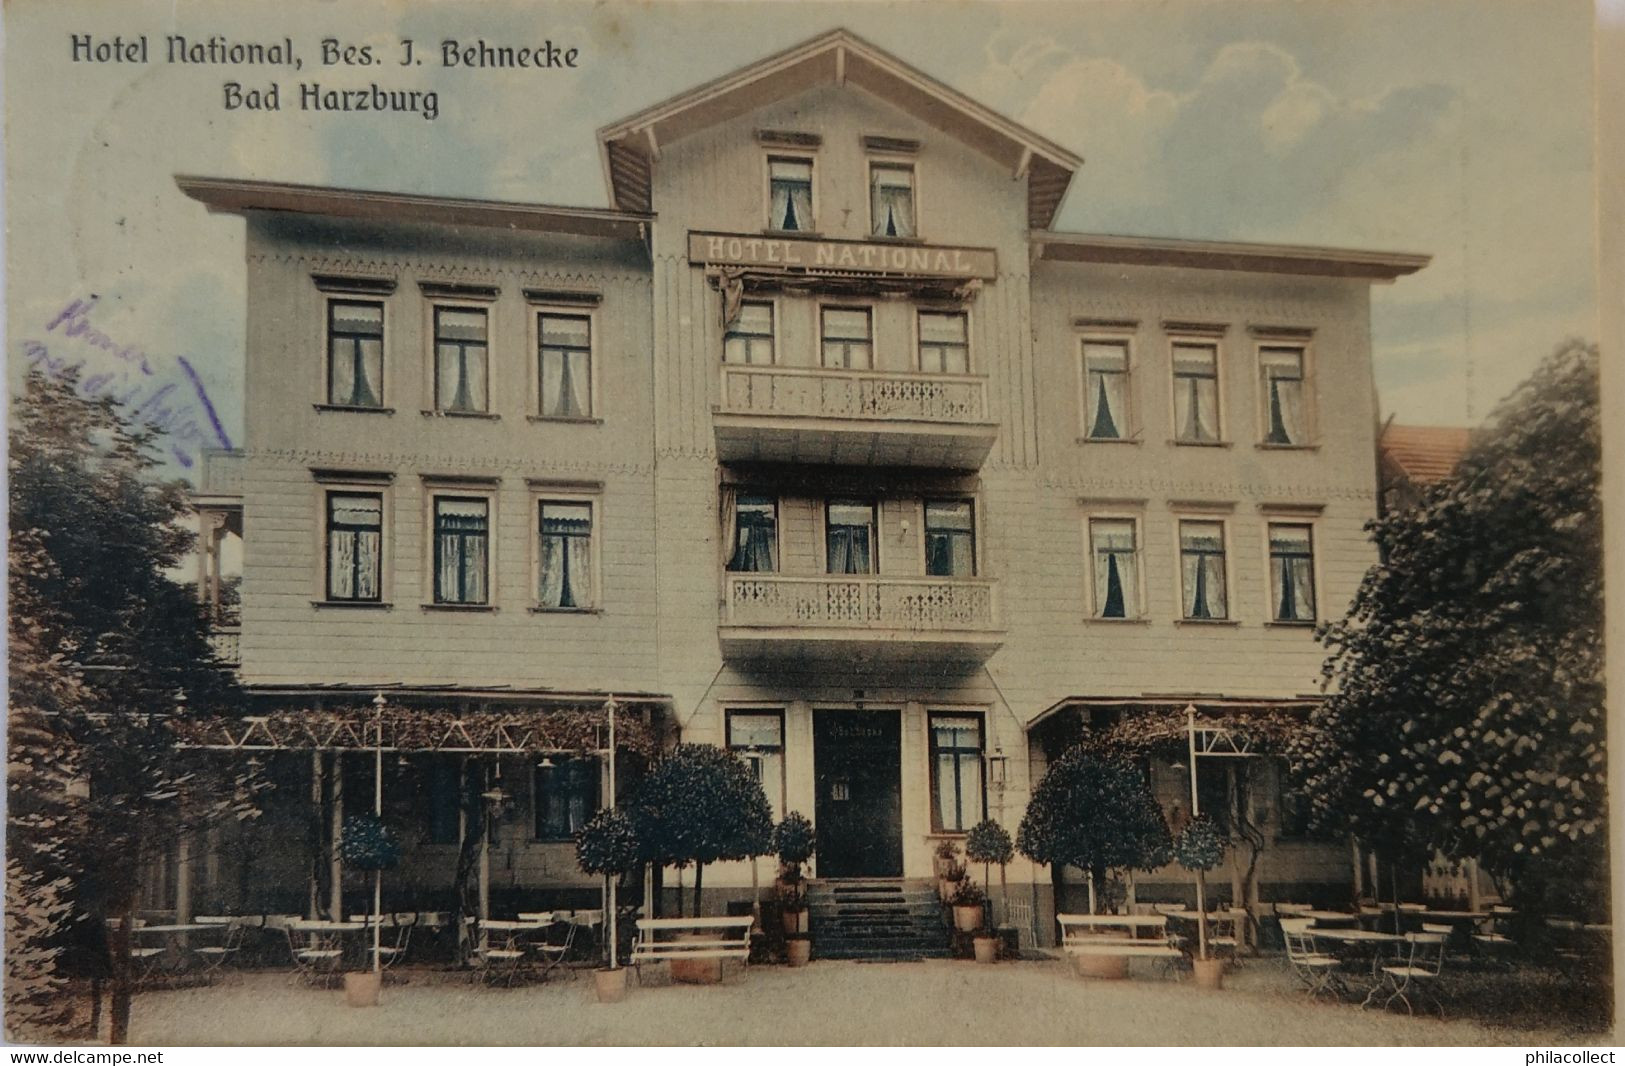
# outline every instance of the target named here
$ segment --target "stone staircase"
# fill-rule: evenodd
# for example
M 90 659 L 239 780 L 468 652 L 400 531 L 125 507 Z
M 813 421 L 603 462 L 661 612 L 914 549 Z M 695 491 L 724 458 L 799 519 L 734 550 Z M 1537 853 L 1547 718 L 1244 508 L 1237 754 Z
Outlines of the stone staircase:
M 890 961 L 949 957 L 950 934 L 936 889 L 928 882 L 897 879 L 850 880 L 813 880 L 808 887 L 808 905 L 814 957 Z

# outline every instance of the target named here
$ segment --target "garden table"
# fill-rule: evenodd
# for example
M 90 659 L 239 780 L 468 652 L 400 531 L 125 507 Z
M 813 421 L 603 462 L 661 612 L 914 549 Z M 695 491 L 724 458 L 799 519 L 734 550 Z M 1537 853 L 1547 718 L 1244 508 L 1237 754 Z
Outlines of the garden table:
M 1381 962 L 1394 948 L 1407 942 L 1405 936 L 1360 928 L 1325 928 L 1315 927 L 1308 930 L 1308 934 L 1317 944 L 1323 941 L 1336 941 L 1347 950 L 1337 953 L 1339 960 L 1346 964 L 1362 962 L 1369 956 L 1372 975 L 1376 975 Z
M 1349 912 L 1338 912 L 1323 910 L 1309 910 L 1297 916 L 1310 918 L 1315 921 L 1317 929 L 1333 925 L 1347 925 L 1354 926 L 1359 924 L 1360 915 Z

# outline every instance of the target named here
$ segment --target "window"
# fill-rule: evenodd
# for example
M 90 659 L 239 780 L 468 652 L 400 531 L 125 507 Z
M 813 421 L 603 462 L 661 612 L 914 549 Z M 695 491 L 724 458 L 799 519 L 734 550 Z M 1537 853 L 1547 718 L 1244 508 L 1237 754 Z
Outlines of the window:
M 370 301 L 330 300 L 328 304 L 328 351 L 329 361 L 327 403 L 336 406 L 378 408 L 382 406 L 383 336 L 383 303 Z
M 1272 618 L 1279 622 L 1313 622 L 1316 613 L 1313 568 L 1312 530 L 1308 524 L 1269 523 L 1268 531 L 1271 583 Z
M 1091 440 L 1122 440 L 1130 435 L 1128 396 L 1129 353 L 1127 341 L 1101 341 L 1087 340 L 1083 342 L 1085 437 Z
M 872 365 L 872 343 L 870 310 L 864 308 L 822 308 L 821 313 L 822 364 L 827 368 L 852 369 L 870 369 Z
M 929 718 L 933 806 L 932 815 L 933 830 L 940 832 L 966 832 L 983 818 L 982 720 L 979 715 L 930 714 Z
M 801 158 L 770 157 L 768 161 L 770 210 L 769 229 L 790 232 L 807 231 L 813 229 L 813 165 L 811 159 Z
M 1309 804 L 1293 789 L 1288 764 L 1285 759 L 1271 760 L 1276 789 L 1277 839 L 1300 839 L 1309 835 Z
M 831 501 L 827 504 L 826 530 L 827 572 L 831 574 L 867 574 L 875 572 L 876 514 L 874 504 L 867 502 Z
M 487 602 L 489 519 L 489 500 L 482 498 L 446 496 L 435 496 L 434 501 L 434 603 L 443 604 L 483 605 Z
M 435 376 L 436 409 L 443 412 L 458 413 L 484 413 L 487 409 L 487 310 L 480 308 L 435 307 L 434 312 Z
M 1209 343 L 1175 343 L 1173 347 L 1173 367 L 1175 432 L 1177 441 L 1188 443 L 1210 443 L 1219 441 L 1220 428 L 1218 400 L 1217 345 Z
M 545 759 L 535 767 L 534 800 L 537 839 L 560 841 L 569 839 L 582 828 L 599 806 L 599 769 L 597 761 L 591 758 Z
M 591 320 L 589 316 L 543 312 L 538 315 L 540 416 L 551 418 L 589 418 L 592 414 L 591 389 Z
M 777 542 L 777 501 L 774 497 L 751 495 L 739 495 L 734 504 L 733 550 L 726 569 L 736 572 L 775 572 L 777 568 L 776 550 Z
M 1301 445 L 1307 443 L 1308 437 L 1305 419 L 1304 370 L 1304 349 L 1298 346 L 1261 348 L 1259 354 L 1261 393 L 1265 407 L 1264 418 L 1265 431 L 1263 443 L 1275 445 Z
M 550 608 L 585 609 L 594 606 L 592 549 L 593 505 L 585 501 L 542 500 L 538 505 L 539 537 L 539 582 L 537 596 L 539 606 Z
M 766 365 L 774 362 L 774 306 L 766 302 L 743 302 L 738 316 L 725 333 L 723 358 L 726 363 Z
M 1094 616 L 1098 618 L 1139 618 L 1136 523 L 1130 518 L 1092 518 L 1088 525 L 1093 562 Z
M 380 493 L 329 492 L 326 497 L 326 517 L 327 565 L 325 595 L 329 601 L 377 602 L 381 600 L 383 500 Z
M 727 747 L 740 756 L 762 787 L 771 805 L 775 822 L 781 818 L 784 802 L 783 711 L 731 711 L 727 713 Z
M 1224 528 L 1222 522 L 1182 520 L 1179 524 L 1184 619 L 1218 620 L 1228 618 L 1226 587 Z
M 871 232 L 873 236 L 910 238 L 915 237 L 914 168 L 909 164 L 873 163 L 870 168 L 871 202 Z
M 925 501 L 925 537 L 926 573 L 930 576 L 955 577 L 972 577 L 976 574 L 973 505 L 969 500 Z
M 919 345 L 919 364 L 921 372 L 961 374 L 969 373 L 969 356 L 967 315 L 963 312 L 922 312 L 918 315 Z

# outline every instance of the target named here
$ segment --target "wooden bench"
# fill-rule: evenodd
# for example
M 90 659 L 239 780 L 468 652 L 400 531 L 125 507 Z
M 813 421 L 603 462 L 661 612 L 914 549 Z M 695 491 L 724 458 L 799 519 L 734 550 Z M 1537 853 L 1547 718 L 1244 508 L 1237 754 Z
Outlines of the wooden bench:
M 674 918 L 642 918 L 637 921 L 637 933 L 631 950 L 631 962 L 636 970 L 642 963 L 693 959 L 736 959 L 748 964 L 751 946 L 750 934 L 755 920 L 751 915 L 732 917 Z M 637 971 L 641 982 L 641 970 Z
M 1166 918 L 1161 915 L 1084 915 L 1062 914 L 1056 917 L 1063 933 L 1062 948 L 1067 955 L 1091 957 L 1148 958 L 1161 959 L 1170 966 L 1183 957 L 1184 952 L 1169 940 L 1166 930 Z

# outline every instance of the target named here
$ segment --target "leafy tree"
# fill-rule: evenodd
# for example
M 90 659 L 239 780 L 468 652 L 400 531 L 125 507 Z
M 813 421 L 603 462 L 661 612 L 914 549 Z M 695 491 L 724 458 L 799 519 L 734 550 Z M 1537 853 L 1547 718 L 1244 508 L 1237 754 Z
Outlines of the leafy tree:
M 984 890 L 990 893 L 990 868 L 994 863 L 1001 867 L 1001 899 L 1007 906 L 1008 894 L 1006 865 L 1014 858 L 1014 847 L 1009 832 L 994 819 L 985 819 L 973 827 L 966 836 L 965 847 L 967 859 L 984 864 Z
M 52 761 L 11 762 L 7 789 L 62 808 L 48 814 L 50 828 L 10 813 L 7 839 L 35 842 L 13 854 L 22 886 L 51 886 L 72 907 L 70 927 L 94 955 L 109 916 L 121 919 L 112 935 L 111 1039 L 124 1041 L 130 1005 L 129 939 L 140 865 L 150 856 L 167 853 L 181 833 L 220 817 L 253 817 L 260 783 L 247 766 L 234 774 L 201 752 L 177 750 L 168 722 L 176 714 L 231 711 L 238 705 L 235 681 L 210 655 L 205 620 L 184 588 L 168 578 L 191 546 L 183 485 L 156 480 L 155 431 L 131 426 L 112 400 L 88 401 L 76 395 L 73 376 L 54 382 L 34 372 L 14 408 L 9 461 L 11 551 L 9 581 L 14 641 L 10 651 L 13 709 L 26 708 L 25 731 L 11 736 L 33 750 L 52 749 Z M 22 930 L 34 950 L 53 930 L 37 925 Z M 53 956 L 59 968 L 72 952 Z
M 1588 885 L 1607 899 L 1602 866 L 1605 825 L 1602 595 L 1597 350 L 1568 341 L 1501 404 L 1475 438 L 1454 475 L 1429 489 L 1416 506 L 1386 516 L 1371 526 L 1382 560 L 1368 572 L 1345 619 L 1324 626 L 1319 636 L 1329 649 L 1324 675 L 1334 689 L 1293 751 L 1295 767 L 1317 828 L 1355 835 L 1395 862 L 1413 862 L 1438 849 L 1453 857 L 1477 857 L 1486 869 L 1510 882 L 1524 907 L 1537 906 L 1542 884 Z
M 770 853 L 773 828 L 771 808 L 763 790 L 744 762 L 731 752 L 707 745 L 682 744 L 657 760 L 635 790 L 628 806 L 646 861 L 680 867 L 695 864 L 694 914 L 700 915 L 704 865 L 717 861 L 746 859 Z
M 1067 864 L 1088 871 L 1092 887 L 1099 885 L 1107 871 L 1122 869 L 1153 870 L 1165 864 L 1170 858 L 1171 841 L 1168 827 L 1142 770 L 1133 761 L 1111 749 L 1078 746 L 1069 750 L 1052 765 L 1035 789 L 1018 830 L 1016 846 L 1025 856 L 1058 869 Z
M 1206 915 L 1206 894 L 1205 875 L 1222 861 L 1224 850 L 1224 837 L 1215 821 L 1206 815 L 1201 815 L 1187 822 L 1174 839 L 1172 850 L 1175 861 L 1195 874 L 1196 890 L 1196 903 L 1198 915 Z M 1199 958 L 1208 959 L 1207 923 L 1204 916 L 1198 923 Z

